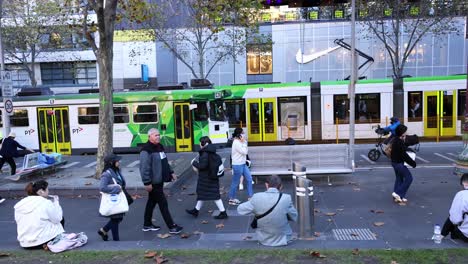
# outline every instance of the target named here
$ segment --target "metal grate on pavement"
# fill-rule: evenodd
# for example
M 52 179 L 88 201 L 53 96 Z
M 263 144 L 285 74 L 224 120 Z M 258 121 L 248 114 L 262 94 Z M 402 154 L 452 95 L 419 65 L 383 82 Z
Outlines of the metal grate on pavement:
M 333 235 L 336 240 L 377 240 L 376 235 L 367 228 L 352 228 L 348 229 L 333 229 L 332 231 Z

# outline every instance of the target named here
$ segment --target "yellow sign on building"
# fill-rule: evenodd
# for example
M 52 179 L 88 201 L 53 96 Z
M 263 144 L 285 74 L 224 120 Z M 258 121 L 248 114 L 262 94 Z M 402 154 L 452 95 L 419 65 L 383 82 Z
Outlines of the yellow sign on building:
M 117 42 L 125 42 L 144 41 L 153 41 L 154 39 L 154 35 L 151 30 L 147 29 L 144 29 L 140 30 L 119 30 L 114 32 L 114 41 Z

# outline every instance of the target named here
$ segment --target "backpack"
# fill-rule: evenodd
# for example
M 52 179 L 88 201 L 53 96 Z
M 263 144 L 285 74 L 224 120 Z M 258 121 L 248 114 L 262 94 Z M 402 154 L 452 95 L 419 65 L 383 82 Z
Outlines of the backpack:
M 213 156 L 212 160 L 218 169 L 217 172 L 216 176 L 219 177 L 223 177 L 224 175 L 224 167 L 222 159 L 218 154 L 214 153 L 213 152 L 212 158 Z

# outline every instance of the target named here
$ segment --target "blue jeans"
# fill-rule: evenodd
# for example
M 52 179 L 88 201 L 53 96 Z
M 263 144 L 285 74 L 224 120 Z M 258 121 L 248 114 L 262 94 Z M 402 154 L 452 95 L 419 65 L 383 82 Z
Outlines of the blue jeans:
M 396 163 L 392 162 L 392 167 L 394 168 L 395 174 L 394 192 L 397 194 L 402 198 L 406 198 L 406 195 L 409 188 L 413 180 L 412 174 L 411 173 L 408 168 L 403 164 L 405 163 Z
M 233 176 L 229 193 L 229 199 L 235 199 L 236 197 L 236 192 L 240 182 L 240 177 L 243 175 L 246 181 L 247 185 L 247 193 L 249 197 L 253 197 L 252 177 L 249 169 L 245 164 L 243 165 L 232 165 Z

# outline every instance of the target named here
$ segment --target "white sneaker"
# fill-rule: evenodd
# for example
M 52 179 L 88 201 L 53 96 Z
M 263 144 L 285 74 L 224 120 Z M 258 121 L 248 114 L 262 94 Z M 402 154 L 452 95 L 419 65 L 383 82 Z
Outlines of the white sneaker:
M 230 205 L 237 205 L 241 204 L 241 201 L 237 199 L 230 199 L 229 202 Z
M 243 183 L 240 183 L 239 186 L 239 190 L 244 190 L 244 188 Z
M 392 194 L 393 199 L 394 197 L 395 202 L 399 202 L 398 203 L 402 202 L 402 200 L 400 196 L 394 192 Z
M 0 204 L 4 202 L 6 199 L 5 198 L 1 198 L 0 200 Z

